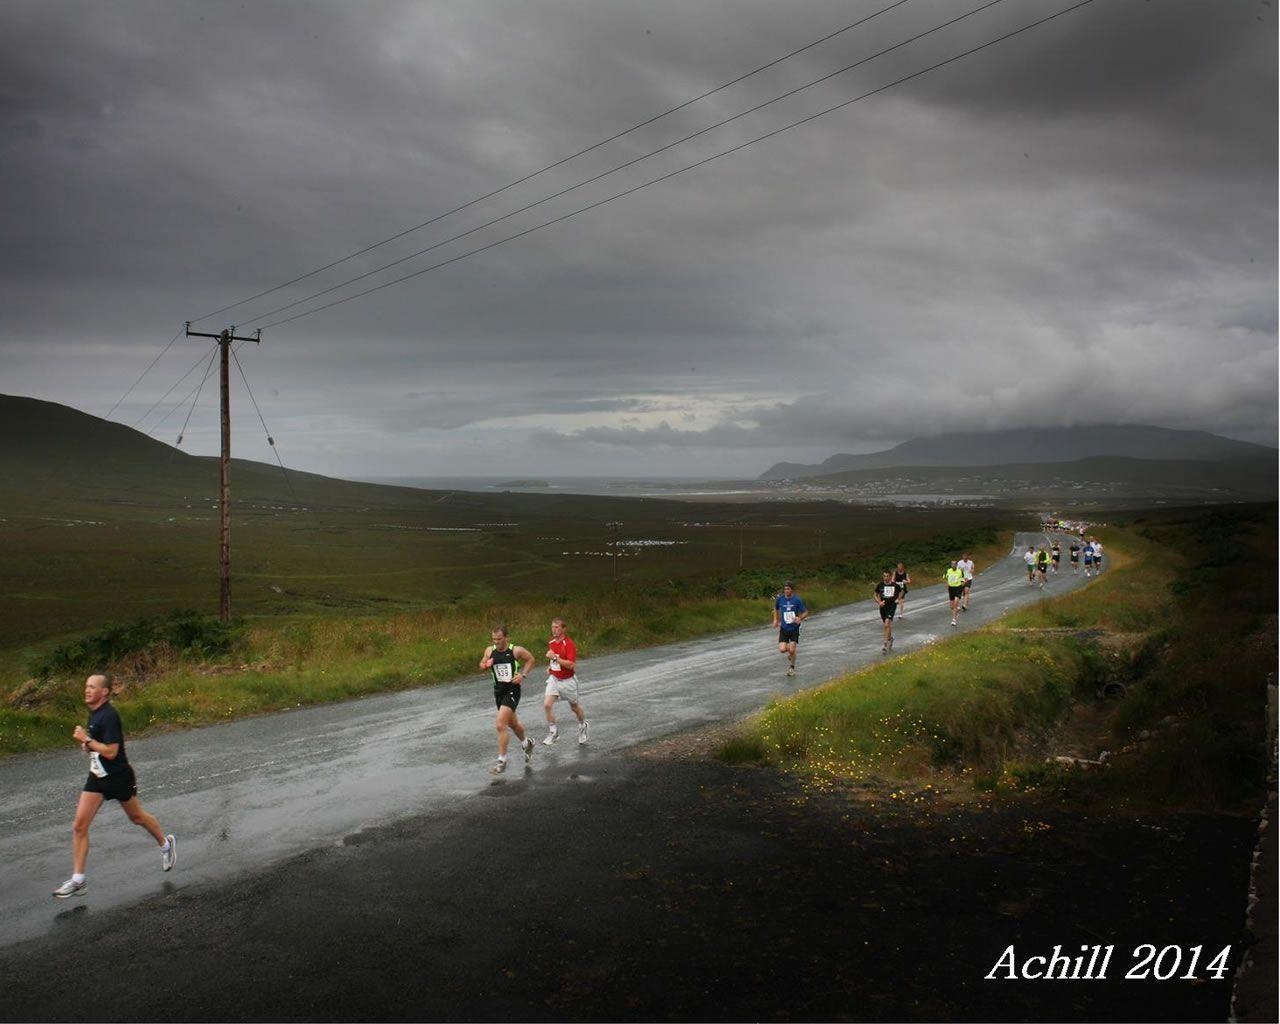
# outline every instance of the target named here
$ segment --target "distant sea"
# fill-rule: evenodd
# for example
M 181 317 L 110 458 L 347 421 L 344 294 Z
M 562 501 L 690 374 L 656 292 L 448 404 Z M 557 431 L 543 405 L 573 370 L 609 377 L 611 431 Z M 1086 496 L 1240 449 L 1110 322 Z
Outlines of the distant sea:
M 703 478 L 589 477 L 531 477 L 359 477 L 363 482 L 424 489 L 470 491 L 489 493 L 507 491 L 550 494 L 554 493 L 625 497 L 724 496 L 757 493 L 747 481 L 709 481 Z

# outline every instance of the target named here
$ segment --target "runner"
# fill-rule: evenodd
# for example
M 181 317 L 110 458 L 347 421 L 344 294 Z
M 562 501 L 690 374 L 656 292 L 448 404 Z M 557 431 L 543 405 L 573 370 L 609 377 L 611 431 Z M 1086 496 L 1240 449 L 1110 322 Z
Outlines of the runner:
M 1069 547 L 1069 559 L 1071 566 L 1072 574 L 1078 574 L 1079 566 L 1080 546 L 1074 538 Z
M 1096 574 L 1100 574 L 1103 567 L 1103 544 L 1095 538 L 1092 539 L 1094 568 Z
M 1034 546 L 1029 545 L 1023 556 L 1023 559 L 1027 569 L 1027 580 L 1028 586 L 1034 585 L 1036 566 L 1036 554 Z
M 900 617 L 905 617 L 905 603 L 909 586 L 911 582 L 910 576 L 903 562 L 899 562 L 894 573 L 894 581 L 897 586 L 898 605 L 897 612 Z
M 572 639 L 566 634 L 564 620 L 557 617 L 551 621 L 551 637 L 546 654 L 549 664 L 549 673 L 546 685 L 543 707 L 549 730 L 543 744 L 552 745 L 558 737 L 558 730 L 553 710 L 555 702 L 561 698 L 565 699 L 578 721 L 578 741 L 580 745 L 586 744 L 588 739 L 588 723 L 579 700 L 578 681 L 576 675 L 576 647 Z
M 962 570 L 964 578 L 964 590 L 960 609 L 967 612 L 975 569 L 974 562 L 966 552 L 957 563 L 957 567 Z
M 1056 575 L 1059 570 L 1059 566 L 1061 555 L 1061 547 L 1057 538 L 1053 539 L 1050 551 L 1051 559 L 1051 566 L 1052 572 Z
M 879 609 L 883 627 L 883 636 L 882 653 L 886 653 L 893 647 L 893 636 L 892 629 L 894 616 L 898 606 L 899 594 L 899 586 L 894 580 L 892 572 L 887 569 L 883 572 L 883 579 L 873 587 L 873 594 Z
M 951 614 L 951 626 L 958 626 L 958 610 L 959 602 L 964 592 L 964 571 L 958 567 L 957 562 L 953 560 L 944 574 L 948 590 Z
M 1043 589 L 1047 581 L 1047 574 L 1050 561 L 1050 554 L 1042 544 L 1037 553 L 1036 560 L 1036 564 L 1039 586 Z
M 1083 553 L 1084 575 L 1089 578 L 1092 574 L 1094 559 L 1094 548 L 1091 540 L 1084 541 Z
M 81 895 L 88 889 L 85 871 L 89 847 L 89 828 L 105 800 L 117 800 L 130 821 L 148 831 L 160 846 L 162 871 L 170 871 L 177 862 L 176 839 L 172 834 L 166 835 L 155 817 L 143 809 L 138 799 L 135 773 L 127 758 L 122 724 L 119 714 L 109 702 L 113 679 L 107 674 L 93 674 L 85 682 L 85 702 L 90 712 L 87 727 L 75 726 L 73 738 L 89 756 L 89 774 L 79 798 L 72 831 L 73 873 L 69 879 L 52 892 L 58 899 Z
M 479 664 L 479 669 L 490 671 L 494 681 L 494 697 L 497 708 L 495 727 L 498 738 L 498 760 L 490 769 L 491 775 L 506 772 L 507 764 L 508 730 L 515 734 L 524 752 L 526 765 L 531 762 L 534 746 L 533 740 L 528 738 L 516 712 L 521 695 L 521 685 L 535 661 L 534 656 L 523 647 L 509 645 L 508 628 L 505 624 L 495 624 L 491 631 L 492 644 L 485 651 Z
M 787 655 L 789 661 L 787 675 L 794 676 L 800 627 L 800 623 L 810 615 L 804 601 L 795 595 L 793 582 L 789 580 L 784 583 L 783 593 L 776 598 L 772 618 L 772 625 L 779 628 L 778 641 L 779 652 Z

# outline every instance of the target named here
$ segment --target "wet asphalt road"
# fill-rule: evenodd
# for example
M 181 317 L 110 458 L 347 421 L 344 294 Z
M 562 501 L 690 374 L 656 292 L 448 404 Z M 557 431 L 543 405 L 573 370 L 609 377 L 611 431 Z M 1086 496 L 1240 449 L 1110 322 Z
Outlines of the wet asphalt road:
M 579 748 L 567 706 L 557 706 L 563 736 L 553 748 L 538 744 L 531 769 L 523 766 L 516 746 L 508 775 L 497 780 L 486 773 L 495 753 L 491 688 L 487 675 L 433 687 L 128 741 L 143 803 L 179 841 L 180 861 L 174 873 L 162 874 L 152 841 L 111 806 L 104 807 L 93 828 L 88 894 L 73 901 L 54 900 L 49 892 L 69 874 L 69 823 L 85 773 L 84 756 L 75 749 L 5 759 L 0 765 L 0 946 L 51 933 L 70 903 L 86 902 L 99 909 L 130 905 L 192 885 L 247 875 L 304 850 L 340 843 L 351 834 L 412 814 L 446 813 L 452 804 L 512 780 L 538 788 L 586 782 L 612 753 L 659 736 L 747 714 L 776 698 L 881 660 L 879 610 L 869 600 L 815 614 L 803 626 L 797 676 L 790 680 L 768 624 L 692 641 L 584 660 L 580 676 L 592 741 Z M 951 629 L 944 586 L 915 587 L 895 628 L 895 656 L 993 620 L 1013 608 L 1077 588 L 1088 581 L 1064 568 L 1043 590 L 1027 587 L 1020 551 L 1046 540 L 1042 534 L 1019 534 L 1009 555 L 977 575 L 969 612 Z M 534 739 L 543 738 L 540 671 L 519 710 Z M 542 638 L 513 637 L 513 641 L 540 653 Z M 477 660 L 487 638 L 477 637 Z

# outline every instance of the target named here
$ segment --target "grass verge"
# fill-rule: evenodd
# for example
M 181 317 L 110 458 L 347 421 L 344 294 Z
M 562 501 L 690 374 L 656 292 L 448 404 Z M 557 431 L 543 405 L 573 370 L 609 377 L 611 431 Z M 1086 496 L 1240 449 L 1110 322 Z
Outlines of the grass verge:
M 876 783 L 900 792 L 960 783 L 982 793 L 1042 793 L 1125 808 L 1153 805 L 1203 809 L 1241 809 L 1260 798 L 1265 775 L 1265 684 L 1276 663 L 1276 511 L 1274 505 L 1158 512 L 1136 516 L 1102 533 L 1111 567 L 1084 590 L 1013 613 L 992 628 L 942 643 L 773 705 L 747 722 L 720 752 L 730 762 L 767 764 L 807 776 L 817 786 Z M 1097 719 L 1093 751 L 1108 750 L 1107 767 L 1084 771 L 1052 757 L 1067 725 L 1086 710 Z M 1104 704 L 1097 695 L 1107 687 L 1124 697 Z

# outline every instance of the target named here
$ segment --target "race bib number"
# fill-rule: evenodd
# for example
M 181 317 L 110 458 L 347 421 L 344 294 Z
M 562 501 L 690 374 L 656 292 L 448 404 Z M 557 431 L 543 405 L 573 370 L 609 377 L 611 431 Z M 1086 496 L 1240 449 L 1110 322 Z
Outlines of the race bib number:
M 552 658 L 549 663 L 549 667 L 551 671 L 561 671 L 561 666 L 560 662 L 558 658 Z
M 514 671 L 513 664 L 509 663 L 498 663 L 493 666 L 494 675 L 497 682 L 507 684 L 512 682 L 514 677 Z
M 895 596 L 896 590 L 894 585 L 885 585 L 883 588 L 883 596 L 885 600 L 893 599 Z
M 790 625 L 794 624 L 796 620 L 796 616 L 793 610 L 788 609 L 783 612 L 782 618 L 783 624 Z
M 99 753 L 95 752 L 90 754 L 89 770 L 92 775 L 98 778 L 105 778 L 108 774 L 101 761 Z

